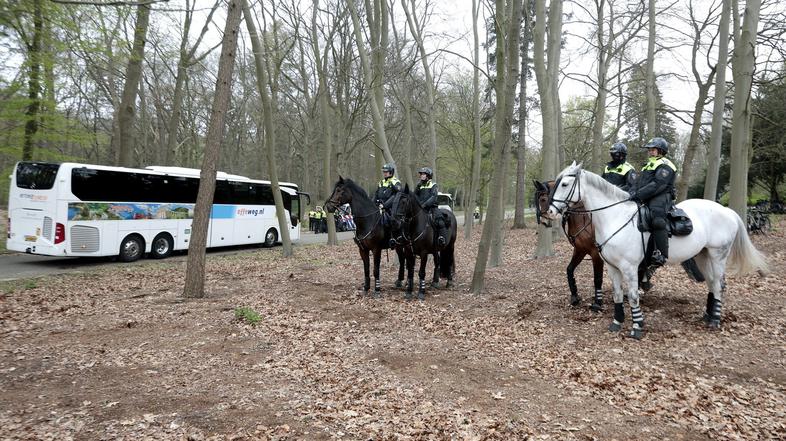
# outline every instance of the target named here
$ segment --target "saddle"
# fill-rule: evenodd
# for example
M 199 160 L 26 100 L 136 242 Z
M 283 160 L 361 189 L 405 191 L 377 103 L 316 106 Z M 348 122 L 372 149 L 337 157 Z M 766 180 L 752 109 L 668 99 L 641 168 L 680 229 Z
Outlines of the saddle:
M 667 228 L 669 235 L 680 236 L 685 236 L 690 234 L 693 230 L 692 222 L 685 211 L 673 205 L 667 213 Z M 639 232 L 652 232 L 651 223 L 652 217 L 651 212 L 648 206 L 643 205 L 639 207 L 638 225 Z

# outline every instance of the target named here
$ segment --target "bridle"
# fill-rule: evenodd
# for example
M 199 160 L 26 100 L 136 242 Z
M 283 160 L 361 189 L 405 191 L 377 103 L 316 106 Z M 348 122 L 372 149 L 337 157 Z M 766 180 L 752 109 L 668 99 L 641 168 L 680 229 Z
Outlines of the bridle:
M 359 231 L 355 230 L 355 239 L 356 243 L 360 244 L 360 242 L 368 238 L 373 232 L 376 226 L 381 222 L 382 218 L 378 210 L 375 209 L 365 214 L 355 214 L 353 209 L 352 218 L 365 218 L 371 216 L 375 214 L 378 216 L 375 222 L 370 225 L 367 232 L 361 237 L 358 236 L 358 232 Z M 334 189 L 330 196 L 327 200 L 324 205 L 327 206 L 331 204 L 336 207 L 343 205 L 345 203 L 351 203 L 351 199 L 345 202 L 338 201 L 334 200 L 335 195 L 338 184 Z
M 406 196 L 408 203 L 405 210 L 399 216 L 399 207 L 401 200 L 405 195 L 399 192 L 395 199 L 391 212 L 393 216 L 394 221 L 398 224 L 399 236 L 393 236 L 393 232 L 391 230 L 391 242 L 393 242 L 397 245 L 413 247 L 414 242 L 420 239 L 425 233 L 428 226 L 428 221 L 424 228 L 416 237 L 412 238 L 407 237 L 407 232 L 404 226 L 409 224 L 415 217 L 415 215 L 409 216 L 405 215 L 411 210 L 409 206 L 412 202 L 408 200 L 414 196 L 410 194 Z

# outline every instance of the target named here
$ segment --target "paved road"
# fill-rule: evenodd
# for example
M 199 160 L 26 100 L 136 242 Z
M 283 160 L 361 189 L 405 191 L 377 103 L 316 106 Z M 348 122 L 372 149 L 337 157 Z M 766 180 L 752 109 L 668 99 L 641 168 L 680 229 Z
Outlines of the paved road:
M 128 263 L 118 262 L 109 257 L 97 258 L 56 257 L 12 253 L 0 255 L 0 281 L 34 277 L 43 275 L 85 271 L 97 268 L 129 265 Z M 254 246 L 245 246 L 208 250 L 208 257 L 256 251 L 261 248 Z M 327 242 L 327 234 L 314 234 L 304 231 L 300 240 L 295 246 L 300 246 L 323 243 Z M 184 261 L 186 257 L 185 253 L 180 252 L 166 259 L 166 261 Z M 353 232 L 338 233 L 338 239 L 342 241 L 352 239 Z M 463 212 L 456 212 L 458 225 L 463 226 Z M 139 261 L 129 264 L 134 265 L 151 261 L 147 259 L 140 259 Z M 512 218 L 513 212 L 506 212 L 506 218 Z M 272 252 L 279 252 L 277 247 L 267 251 Z
M 92 258 L 62 257 L 55 257 L 14 253 L 0 254 L 0 281 L 34 277 L 38 276 L 83 271 L 103 267 L 134 265 L 152 261 L 146 258 L 133 263 L 119 262 L 110 257 Z M 230 247 L 208 250 L 208 257 L 257 251 L 261 249 L 257 246 L 243 246 L 241 247 Z M 301 239 L 295 246 L 323 243 L 327 243 L 327 234 L 316 235 L 309 232 L 303 232 Z M 181 251 L 164 260 L 177 262 L 186 260 L 186 254 Z M 342 241 L 352 239 L 353 232 L 338 233 L 338 239 Z M 266 251 L 273 252 L 280 252 L 280 248 L 276 247 Z

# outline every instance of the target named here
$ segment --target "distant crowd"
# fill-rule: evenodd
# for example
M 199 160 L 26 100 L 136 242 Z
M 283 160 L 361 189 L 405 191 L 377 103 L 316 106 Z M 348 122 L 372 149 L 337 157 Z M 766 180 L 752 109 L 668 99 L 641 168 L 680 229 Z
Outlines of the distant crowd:
M 349 204 L 345 204 L 337 209 L 332 215 L 336 227 L 336 231 L 340 232 L 347 231 L 354 231 L 356 227 Z M 325 211 L 321 206 L 316 206 L 313 210 L 309 211 L 309 230 L 313 233 L 318 234 L 327 232 L 327 223 L 331 215 Z

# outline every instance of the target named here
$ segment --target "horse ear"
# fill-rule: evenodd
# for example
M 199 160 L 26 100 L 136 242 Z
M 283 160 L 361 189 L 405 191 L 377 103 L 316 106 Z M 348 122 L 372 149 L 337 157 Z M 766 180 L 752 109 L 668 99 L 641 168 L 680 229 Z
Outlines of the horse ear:
M 545 185 L 537 180 L 533 179 L 533 183 L 537 191 L 538 190 L 543 190 Z
M 575 166 L 580 169 L 583 167 L 583 163 L 580 163 Z M 574 162 L 575 164 L 575 161 Z
M 576 167 L 577 165 L 576 161 L 574 160 L 571 165 L 571 167 Z
M 338 182 L 342 183 L 344 182 L 344 178 L 340 175 L 339 176 L 339 180 Z
M 404 190 L 402 191 L 406 194 L 408 194 L 410 191 L 408 183 L 405 183 Z

